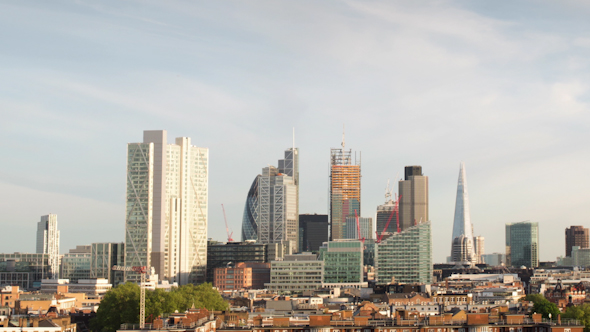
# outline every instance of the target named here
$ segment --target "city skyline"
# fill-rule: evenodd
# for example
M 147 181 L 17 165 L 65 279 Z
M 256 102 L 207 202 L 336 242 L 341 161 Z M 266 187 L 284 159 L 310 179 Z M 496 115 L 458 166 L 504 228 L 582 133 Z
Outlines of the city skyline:
M 240 230 L 246 194 L 261 166 L 277 159 L 277 152 L 291 145 L 293 126 L 300 155 L 300 213 L 328 213 L 329 149 L 338 144 L 343 122 L 347 129 L 347 146 L 363 153 L 362 192 L 362 217 L 374 217 L 388 179 L 397 183 L 396 173 L 408 165 L 421 165 L 429 178 L 429 218 L 432 224 L 434 262 L 443 262 L 449 251 L 456 188 L 456 163 L 462 160 L 468 164 L 472 220 L 477 221 L 475 235 L 486 234 L 486 253 L 504 252 L 504 223 L 528 220 L 539 223 L 542 261 L 563 255 L 564 238 L 551 238 L 571 225 L 590 226 L 578 217 L 588 215 L 589 180 L 579 175 L 590 163 L 588 122 L 589 22 L 590 7 L 582 3 L 540 4 L 534 13 L 521 1 L 494 8 L 464 2 L 396 3 L 379 2 L 250 4 L 145 4 L 139 17 L 135 6 L 112 2 L 95 5 L 67 2 L 58 4 L 9 2 L 0 5 L 0 26 L 11 33 L 0 48 L 3 76 L 11 78 L 0 83 L 0 103 L 3 164 L 0 168 L 1 227 L 8 233 L 21 234 L 34 231 L 39 216 L 51 212 L 59 215 L 62 253 L 80 244 L 123 241 L 125 209 L 125 143 L 137 141 L 137 133 L 149 129 L 165 129 L 178 136 L 191 137 L 196 145 L 210 149 L 209 238 L 226 239 L 221 204 L 226 208 L 229 226 L 236 236 Z M 33 238 L 1 239 L 0 252 L 32 252 Z

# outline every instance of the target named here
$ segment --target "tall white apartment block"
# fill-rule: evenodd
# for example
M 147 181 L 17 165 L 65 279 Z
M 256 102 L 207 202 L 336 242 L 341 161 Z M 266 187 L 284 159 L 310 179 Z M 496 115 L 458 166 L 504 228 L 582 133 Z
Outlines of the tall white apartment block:
M 48 258 L 49 271 L 52 279 L 57 279 L 60 265 L 59 256 L 59 250 L 60 232 L 57 228 L 57 215 L 53 214 L 50 214 L 45 216 L 41 216 L 41 220 L 38 222 L 36 248 L 36 253 L 46 254 Z
M 182 284 L 204 282 L 206 271 L 208 203 L 208 149 L 191 145 L 191 139 L 187 137 L 177 138 L 174 144 L 168 144 L 166 130 L 144 131 L 143 143 L 128 143 L 125 261 L 126 266 L 144 266 L 153 267 L 161 279 Z M 138 276 L 132 273 L 127 273 L 126 280 L 135 280 Z

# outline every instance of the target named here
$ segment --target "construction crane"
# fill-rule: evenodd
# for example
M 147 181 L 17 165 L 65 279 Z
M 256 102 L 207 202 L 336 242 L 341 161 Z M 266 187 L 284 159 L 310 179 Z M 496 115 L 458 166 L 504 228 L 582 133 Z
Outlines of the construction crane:
M 221 204 L 223 212 L 226 229 L 227 234 L 228 242 L 232 242 L 234 241 L 232 237 L 233 233 L 233 232 L 230 233 L 228 225 L 225 211 L 224 206 L 225 205 Z
M 147 266 L 120 266 L 114 265 L 111 269 L 117 271 L 134 272 L 139 273 L 141 277 L 140 280 L 140 304 L 139 323 L 139 327 L 143 330 L 145 326 L 145 286 L 147 270 Z
M 362 241 L 363 245 L 365 241 L 365 239 L 363 236 L 361 239 L 360 226 L 359 217 L 357 213 L 357 211 L 355 208 L 355 216 L 357 227 L 357 229 L 358 239 Z
M 387 230 L 394 213 L 396 213 L 397 225 L 397 233 L 400 233 L 399 214 L 399 202 L 401 199 L 401 195 L 396 199 L 394 207 L 384 228 L 380 235 L 378 232 L 378 237 L 376 242 L 379 243 L 381 242 L 384 234 Z

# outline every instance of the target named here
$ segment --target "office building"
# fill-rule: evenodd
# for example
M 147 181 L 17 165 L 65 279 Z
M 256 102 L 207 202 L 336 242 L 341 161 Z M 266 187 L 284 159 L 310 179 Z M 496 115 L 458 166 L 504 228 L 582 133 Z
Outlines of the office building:
M 124 275 L 122 271 L 111 270 L 113 265 L 122 266 L 124 265 L 124 243 L 91 243 L 91 255 L 90 278 L 102 278 L 108 280 L 108 283 L 113 285 L 114 287 L 124 282 Z
M 566 254 L 567 257 L 571 257 L 572 247 L 577 245 L 581 249 L 585 249 L 589 248 L 589 229 L 582 226 L 571 226 L 570 228 L 566 228 L 565 232 Z
M 344 232 L 344 239 L 373 239 L 373 219 L 365 217 L 358 217 L 358 225 L 356 217 L 352 216 L 346 218 L 346 222 Z M 360 229 L 360 238 L 358 233 Z
M 299 252 L 318 252 L 321 245 L 329 240 L 329 227 L 328 223 L 329 219 L 328 215 L 308 214 L 299 214 Z
M 23 289 L 30 289 L 40 287 L 41 280 L 48 279 L 52 279 L 53 274 L 51 270 L 49 255 L 41 253 L 16 253 L 10 254 L 0 254 L 0 285 L 6 284 L 11 285 L 17 285 Z M 62 257 L 58 256 L 58 263 Z
M 476 259 L 476 263 L 479 264 L 484 264 L 482 256 L 485 254 L 485 238 L 482 236 L 475 236 L 473 241 L 474 245 L 474 251 Z
M 82 279 L 90 279 L 91 253 L 91 246 L 78 246 L 74 249 L 70 249 L 69 252 L 63 255 L 61 261 L 61 266 L 60 279 L 69 279 L 70 282 L 74 283 Z
M 364 245 L 362 241 L 354 240 L 337 240 L 324 243 L 320 250 L 318 259 L 324 261 L 323 287 L 354 287 L 356 288 L 367 287 L 367 283 L 363 282 L 363 274 L 364 262 L 363 249 Z
M 355 154 L 353 163 L 352 150 L 345 150 L 345 142 L 343 136 L 342 148 L 332 148 L 330 159 L 330 238 L 333 240 L 345 238 L 345 230 L 346 218 L 354 215 L 354 210 L 357 210 L 357 214 L 361 216 L 361 176 L 360 153 L 358 161 Z
M 399 181 L 399 191 L 400 199 L 399 206 L 400 230 L 402 231 L 410 227 L 412 227 L 420 223 L 429 221 L 428 206 L 428 177 L 423 175 L 421 166 L 406 166 L 405 171 L 404 180 Z
M 477 258 L 475 252 L 475 248 L 473 233 L 473 226 L 470 219 L 470 209 L 466 178 L 465 164 L 461 161 L 457 189 L 456 203 L 452 236 L 451 261 L 454 262 L 473 265 L 477 263 Z
M 222 243 L 214 241 L 209 241 L 207 249 L 207 282 L 214 282 L 214 272 L 215 268 L 226 268 L 230 264 L 236 265 L 237 263 L 246 262 L 252 262 L 265 263 L 269 262 L 269 245 L 267 244 L 255 243 L 254 241 L 240 242 L 234 242 Z M 274 259 L 271 255 L 271 260 Z
M 537 222 L 523 221 L 525 222 L 509 223 L 506 224 L 506 266 L 519 267 L 524 266 L 530 268 L 534 268 L 538 267 L 539 261 L 539 231 Z
M 208 182 L 208 149 L 191 145 L 191 139 L 187 137 L 177 138 L 174 144 L 168 144 L 166 130 L 144 131 L 143 143 L 128 143 L 127 164 L 127 203 L 125 235 L 125 266 L 144 266 L 153 267 L 161 279 L 179 283 L 180 285 L 205 281 L 207 250 Z M 138 281 L 139 275 L 135 273 L 126 273 L 126 280 Z
M 393 200 L 391 192 L 387 191 L 385 197 L 385 203 L 377 207 L 376 216 L 376 231 L 378 234 L 385 233 L 395 233 L 397 230 L 398 211 L 396 208 L 396 202 L 397 198 Z
M 299 176 L 298 163 L 298 148 L 290 148 L 285 151 L 285 158 L 278 161 L 278 167 L 270 166 L 263 168 L 262 174 L 257 176 L 253 182 L 248 193 L 244 210 L 242 225 L 242 241 L 255 240 L 260 243 L 271 243 L 288 242 L 296 252 L 298 248 L 299 232 L 298 222 L 299 206 L 298 191 Z
M 271 261 L 270 282 L 264 286 L 271 291 L 279 292 L 288 292 L 301 293 L 310 290 L 315 290 L 322 287 L 324 262 L 317 259 L 317 255 L 309 253 L 303 253 L 294 255 L 286 255 L 282 261 Z
M 395 233 L 383 239 L 376 247 L 375 259 L 376 277 L 377 284 L 401 283 L 417 283 L 430 284 L 432 281 L 432 247 L 431 224 L 429 221 L 420 223 L 415 226 L 409 227 L 399 233 Z
M 45 275 L 46 278 L 57 279 L 60 265 L 59 259 L 60 241 L 60 232 L 57 226 L 57 215 L 53 214 L 48 214 L 50 215 L 41 216 L 41 220 L 38 222 L 36 248 L 36 253 L 47 255 L 50 268 L 47 275 Z
M 590 249 L 588 248 L 582 248 L 578 246 L 574 246 L 572 247 L 571 256 L 571 260 L 572 264 L 570 265 L 583 268 L 590 266 Z
M 213 286 L 218 288 L 221 291 L 247 289 L 265 289 L 265 283 L 270 283 L 270 263 L 241 262 L 234 265 L 229 263 L 227 267 L 221 268 L 215 268 L 214 273 Z
M 505 265 L 506 261 L 506 257 L 505 254 L 499 253 L 494 253 L 490 254 L 486 254 L 482 255 L 482 263 L 484 263 L 490 266 L 501 266 Z

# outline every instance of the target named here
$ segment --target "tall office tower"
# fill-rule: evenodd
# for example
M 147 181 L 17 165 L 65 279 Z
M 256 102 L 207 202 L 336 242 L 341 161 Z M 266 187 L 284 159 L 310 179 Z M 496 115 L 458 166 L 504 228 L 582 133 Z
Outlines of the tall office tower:
M 570 228 L 566 228 L 565 233 L 566 253 L 566 257 L 571 257 L 572 247 L 575 246 L 579 246 L 581 250 L 589 248 L 589 229 L 582 226 L 571 226 Z
M 57 228 L 57 215 L 54 214 L 50 214 L 45 216 L 41 216 L 41 219 L 38 223 L 37 232 L 36 253 L 46 254 L 48 258 L 49 270 L 49 277 L 52 279 L 57 279 L 58 277 L 60 265 L 60 258 L 59 254 L 60 246 L 59 244 L 60 240 L 60 232 Z
M 376 217 L 376 231 L 379 235 L 383 232 L 388 233 L 395 233 L 397 230 L 397 211 L 395 211 L 395 205 L 396 203 L 392 196 L 390 191 L 386 191 L 385 198 L 385 204 L 377 206 Z M 389 220 L 389 225 L 387 224 Z M 387 225 L 387 229 L 385 228 Z
M 373 239 L 373 219 L 365 217 L 358 217 L 358 226 L 356 217 L 352 216 L 346 218 L 346 222 L 344 230 L 344 239 L 353 239 L 358 240 L 359 236 L 358 234 L 360 229 L 360 239 Z
M 466 179 L 466 173 L 464 163 L 461 161 L 457 190 L 456 202 L 452 237 L 451 260 L 453 262 L 472 264 L 478 263 L 474 248 L 473 226 L 470 219 L 470 213 L 468 193 Z
M 127 178 L 127 195 L 125 261 L 126 266 L 144 266 L 153 267 L 161 279 L 179 283 L 180 285 L 204 281 L 206 272 L 208 203 L 208 149 L 192 146 L 190 137 L 177 138 L 174 144 L 167 144 L 167 132 L 163 130 L 144 131 L 143 143 L 128 143 Z M 139 276 L 134 273 L 126 273 L 126 280 L 137 280 Z
M 317 252 L 324 242 L 328 242 L 329 238 L 328 215 L 308 214 L 299 214 L 299 252 Z
M 375 257 L 376 279 L 377 284 L 388 284 L 393 282 L 402 283 L 419 283 L 430 284 L 432 280 L 433 267 L 432 262 L 432 245 L 431 222 L 427 221 L 407 228 L 399 233 L 394 233 L 381 241 L 376 247 Z
M 539 234 L 538 223 L 536 222 L 522 221 L 524 222 L 510 223 L 506 223 L 506 265 L 509 266 L 518 267 L 525 266 L 530 268 L 534 268 L 538 267 L 539 259 Z
M 90 278 L 103 278 L 108 279 L 108 281 L 114 287 L 124 282 L 124 275 L 122 271 L 111 270 L 113 265 L 124 265 L 124 243 L 91 243 L 91 255 Z
M 345 142 L 343 136 L 342 148 L 331 148 L 330 171 L 330 235 L 332 240 L 345 239 L 344 230 L 347 217 L 354 216 L 354 210 L 356 209 L 359 216 L 361 213 L 360 207 L 361 199 L 361 175 L 360 154 L 358 162 L 355 155 L 354 165 L 352 158 L 352 150 L 345 150 Z
M 244 210 L 242 225 L 242 241 L 255 240 L 261 243 L 272 243 L 287 242 L 290 247 L 296 251 L 298 242 L 298 206 L 299 202 L 298 193 L 299 173 L 298 162 L 298 148 L 290 148 L 285 151 L 285 158 L 278 161 L 279 167 L 270 166 L 263 168 L 262 174 L 255 178 L 248 193 Z
M 476 258 L 476 263 L 478 264 L 482 264 L 484 263 L 483 258 L 482 258 L 485 253 L 485 240 L 483 236 L 475 236 L 473 241 L 474 245 L 474 251 Z
M 405 166 L 405 179 L 399 182 L 399 192 L 400 196 L 399 200 L 400 228 L 401 231 L 423 222 L 429 221 L 428 206 L 428 177 L 423 175 L 421 166 Z

